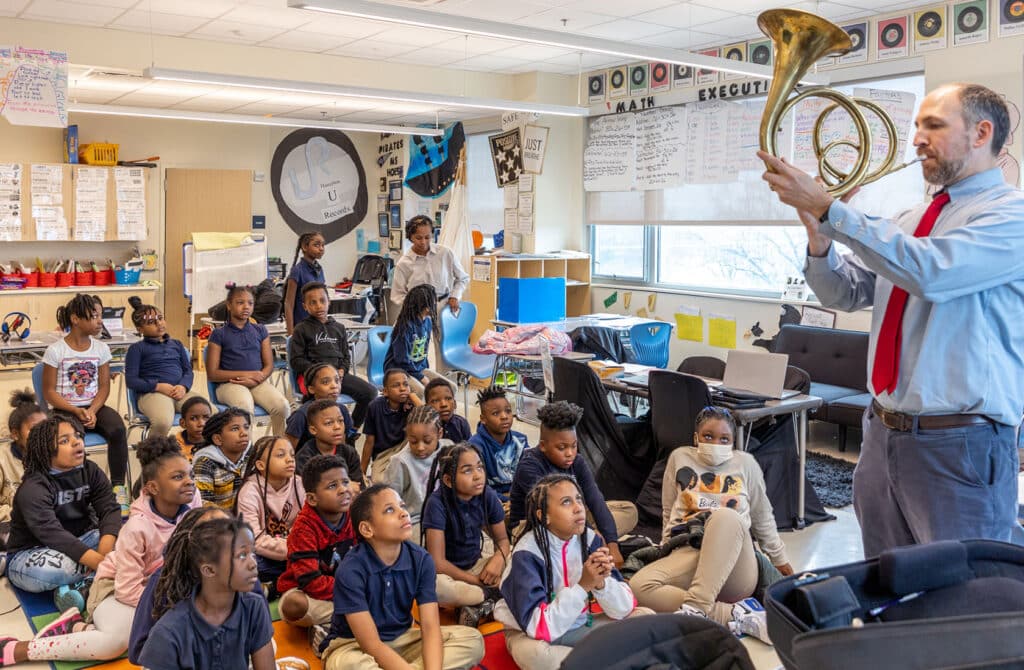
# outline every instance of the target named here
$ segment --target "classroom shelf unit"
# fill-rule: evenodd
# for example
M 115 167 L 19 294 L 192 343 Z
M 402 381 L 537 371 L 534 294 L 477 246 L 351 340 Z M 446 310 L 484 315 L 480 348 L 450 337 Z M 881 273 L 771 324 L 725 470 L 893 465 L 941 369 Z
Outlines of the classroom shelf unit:
M 542 254 L 477 255 L 473 257 L 473 268 L 467 268 L 471 275 L 469 290 L 466 298 L 477 306 L 477 321 L 471 335 L 472 342 L 476 342 L 485 330 L 493 328 L 491 321 L 496 318 L 498 299 L 498 279 L 503 278 L 532 278 L 549 277 L 566 279 L 566 316 L 577 316 L 591 312 L 590 295 L 591 263 L 590 254 L 566 255 Z
M 0 291 L 0 317 L 10 312 L 18 311 L 27 313 L 32 320 L 32 333 L 40 333 L 57 329 L 56 314 L 57 307 L 65 305 L 76 293 L 84 293 L 99 296 L 105 307 L 125 307 L 124 322 L 126 329 L 134 329 L 130 318 L 132 310 L 128 303 L 128 299 L 135 294 L 145 303 L 150 304 L 154 303 L 157 286 L 125 285 L 107 285 L 105 286 L 79 286 L 52 288 L 33 288 L 17 290 Z

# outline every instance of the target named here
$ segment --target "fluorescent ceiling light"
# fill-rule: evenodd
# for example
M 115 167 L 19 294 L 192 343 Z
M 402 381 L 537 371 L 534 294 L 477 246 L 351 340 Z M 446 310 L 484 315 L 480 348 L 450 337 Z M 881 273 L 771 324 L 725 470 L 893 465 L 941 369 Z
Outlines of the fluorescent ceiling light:
M 332 129 L 355 132 L 382 133 L 414 135 L 430 135 L 434 129 L 430 128 L 390 125 L 381 125 L 347 122 L 322 121 L 272 116 L 259 116 L 239 114 L 202 112 L 173 109 L 73 103 L 68 105 L 68 112 L 93 114 L 210 122 L 252 125 L 326 129 Z
M 773 73 L 772 68 L 768 66 L 693 53 L 684 50 L 615 41 L 576 34 L 528 27 L 504 22 L 498 22 L 362 0 L 288 0 L 289 7 L 324 12 L 404 25 L 532 43 L 580 51 L 612 55 L 634 60 L 656 61 L 739 74 L 746 76 L 770 79 Z M 808 74 L 801 80 L 801 84 L 828 84 L 830 80 L 826 74 Z
M 445 108 L 453 107 L 505 111 L 531 112 L 557 116 L 584 117 L 588 115 L 588 109 L 581 107 L 486 98 L 448 96 L 426 93 L 398 91 L 354 86 L 334 85 L 303 81 L 297 81 L 181 70 L 152 67 L 144 70 L 144 75 L 155 80 L 184 82 L 291 92 L 299 92 L 331 96 L 427 104 Z

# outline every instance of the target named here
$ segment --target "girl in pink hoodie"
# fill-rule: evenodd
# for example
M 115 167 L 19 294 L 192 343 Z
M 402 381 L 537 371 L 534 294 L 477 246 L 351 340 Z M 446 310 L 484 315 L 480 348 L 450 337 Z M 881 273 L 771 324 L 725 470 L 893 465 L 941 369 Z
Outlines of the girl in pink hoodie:
M 285 570 L 287 555 L 287 537 L 306 497 L 301 479 L 296 473 L 295 450 L 290 441 L 283 437 L 266 436 L 257 441 L 251 450 L 243 475 L 243 484 L 236 499 L 236 512 L 253 530 L 255 537 L 255 547 L 260 582 L 264 584 L 267 598 L 277 598 L 276 581 Z
M 164 547 L 178 520 L 190 509 L 201 506 L 201 500 L 191 476 L 191 467 L 174 437 L 149 437 L 137 446 L 137 454 L 142 467 L 142 493 L 131 506 L 129 518 L 118 535 L 114 550 L 106 555 L 98 567 L 89 596 L 88 610 L 91 614 L 91 623 L 85 623 L 78 609 L 73 608 L 64 612 L 32 641 L 15 642 L 11 658 L 7 658 L 7 640 L 0 639 L 0 646 L 4 651 L 0 666 L 12 665 L 17 662 L 43 660 L 107 660 L 117 658 L 125 652 L 137 604 L 149 577 L 163 562 Z

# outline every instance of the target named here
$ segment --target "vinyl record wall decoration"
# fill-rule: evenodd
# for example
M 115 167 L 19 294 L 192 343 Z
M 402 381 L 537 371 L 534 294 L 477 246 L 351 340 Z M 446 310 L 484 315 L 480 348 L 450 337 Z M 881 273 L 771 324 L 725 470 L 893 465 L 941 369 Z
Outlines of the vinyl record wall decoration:
M 606 73 L 601 73 L 588 76 L 588 99 L 590 103 L 597 103 L 604 102 L 606 98 Z
M 908 16 L 902 16 L 885 19 L 876 20 L 876 29 L 877 39 L 876 52 L 878 60 L 883 60 L 904 57 L 908 55 Z
M 648 92 L 648 85 L 649 67 L 647 63 L 629 66 L 629 92 L 630 96 L 643 95 Z
M 743 62 L 747 61 L 747 45 L 745 41 L 740 43 L 727 45 L 722 48 L 722 56 L 728 59 Z M 723 80 L 733 80 L 745 78 L 745 75 L 735 73 L 723 72 L 722 75 Z
M 693 86 L 694 81 L 694 70 L 691 66 L 676 64 L 672 66 L 672 80 L 674 89 Z
M 947 48 L 947 36 L 946 5 L 940 5 L 916 11 L 913 16 L 914 40 L 914 48 L 915 54 Z
M 706 86 L 718 83 L 718 78 L 719 74 L 717 70 L 698 69 L 696 72 L 696 86 Z M 720 47 L 698 51 L 699 54 L 709 56 L 720 57 L 721 53 Z
M 619 67 L 609 71 L 608 75 L 609 87 L 609 97 L 613 99 L 618 98 L 625 97 L 628 91 L 627 82 L 627 72 L 625 67 Z
M 751 41 L 747 43 L 747 54 L 750 62 L 760 65 L 771 66 L 773 63 L 773 54 L 771 40 L 765 40 Z
M 650 91 L 653 93 L 668 90 L 671 86 L 670 69 L 670 65 L 662 62 L 655 62 L 650 64 Z
M 1002 37 L 1024 33 L 1024 0 L 998 0 L 1000 9 L 999 14 L 999 36 Z
M 971 44 L 988 42 L 989 36 L 989 4 L 987 0 L 972 0 L 968 2 L 955 3 L 952 8 L 953 46 L 961 46 Z

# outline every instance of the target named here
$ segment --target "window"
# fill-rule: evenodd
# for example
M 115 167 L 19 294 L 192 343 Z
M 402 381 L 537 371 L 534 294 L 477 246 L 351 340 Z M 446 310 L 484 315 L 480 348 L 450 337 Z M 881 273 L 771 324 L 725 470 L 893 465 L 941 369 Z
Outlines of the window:
M 467 155 L 467 207 L 471 228 L 480 230 L 486 238 L 502 230 L 503 224 L 503 193 L 496 183 L 489 146 L 486 134 L 467 135 L 466 141 Z
M 646 283 L 652 286 L 770 297 L 779 297 L 788 277 L 801 276 L 805 258 L 806 236 L 793 211 L 766 192 L 760 170 L 740 171 L 738 181 L 727 184 L 684 185 L 660 190 L 623 192 L 587 192 L 586 201 L 594 277 Z M 850 204 L 874 215 L 891 216 L 920 202 L 926 196 L 920 166 L 916 164 L 864 187 Z M 860 87 L 911 92 L 915 97 L 914 116 L 925 93 L 922 74 L 835 87 L 847 94 Z M 905 159 L 914 157 L 912 142 L 907 142 Z

